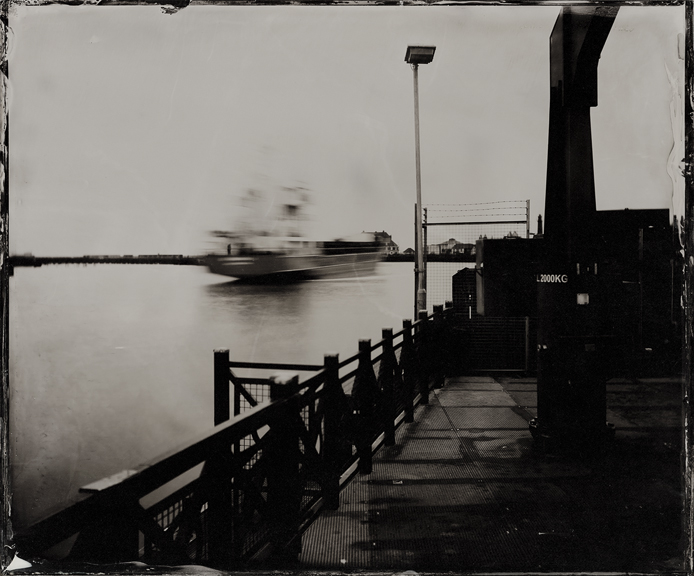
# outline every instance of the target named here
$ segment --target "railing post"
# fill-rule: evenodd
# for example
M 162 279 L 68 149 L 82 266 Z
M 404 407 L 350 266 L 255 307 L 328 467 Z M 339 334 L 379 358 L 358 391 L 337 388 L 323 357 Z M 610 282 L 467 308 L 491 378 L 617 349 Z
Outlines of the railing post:
M 268 486 L 267 507 L 273 532 L 271 539 L 273 546 L 273 554 L 277 560 L 295 561 L 301 550 L 301 539 L 298 535 L 300 506 L 302 495 L 302 487 L 300 479 L 300 455 L 299 440 L 296 419 L 300 417 L 296 403 L 292 401 L 292 396 L 298 391 L 298 374 L 276 374 L 270 378 L 271 394 L 271 402 L 286 400 L 286 406 L 277 422 L 271 423 L 272 440 L 268 447 Z
M 383 402 L 383 408 L 382 412 L 384 432 L 384 442 L 386 446 L 393 446 L 395 443 L 395 422 L 396 412 L 394 388 L 394 374 L 395 368 L 394 364 L 393 337 L 393 332 L 392 328 L 382 328 L 383 350 L 382 357 L 379 369 L 379 381 L 382 392 Z
M 339 507 L 339 483 L 343 465 L 347 459 L 345 455 L 345 440 L 342 433 L 341 424 L 348 409 L 347 402 L 339 380 L 339 358 L 337 354 L 324 354 L 324 371 L 325 375 L 324 386 L 325 417 L 324 424 L 324 445 L 322 453 L 326 468 L 325 484 L 323 488 L 325 508 L 336 511 Z
M 232 405 L 234 418 L 241 414 L 241 394 L 237 383 L 231 370 L 229 370 L 230 376 L 230 384 L 233 388 L 233 400 Z M 243 541 L 240 535 L 240 527 L 238 522 L 234 522 L 232 532 L 233 546 L 232 557 L 240 557 Z M 233 479 L 232 502 L 232 507 L 235 514 L 241 507 L 241 492 L 238 488 L 239 478 Z M 232 444 L 232 453 L 237 456 L 241 453 L 241 440 L 239 439 Z
M 352 391 L 353 407 L 355 419 L 355 443 L 359 460 L 359 471 L 363 474 L 369 474 L 372 470 L 372 444 L 375 431 L 379 422 L 379 412 L 381 401 L 380 392 L 371 361 L 371 340 L 359 340 L 359 362 Z
M 231 453 L 219 452 L 208 458 L 201 477 L 206 476 L 209 480 L 209 494 L 207 515 L 208 521 L 208 551 L 210 564 L 214 566 L 228 568 L 233 560 L 233 543 L 234 513 L 232 495 Z
M 414 422 L 414 383 L 415 379 L 414 370 L 415 363 L 412 333 L 412 321 L 406 318 L 403 322 L 403 342 L 401 354 L 401 364 L 403 371 L 403 377 L 405 422 L 410 423 Z
M 527 375 L 530 370 L 530 317 L 526 315 L 525 320 L 525 336 L 524 340 L 525 344 L 524 365 L 524 370 Z
M 89 526 L 81 530 L 67 558 L 72 562 L 87 561 L 106 563 L 114 563 L 138 560 L 139 556 L 139 539 L 137 519 L 137 502 L 133 502 L 126 497 L 112 503 L 106 510 L 101 510 L 103 516 L 94 518 L 95 522 Z
M 455 371 L 456 362 L 455 357 L 456 353 L 454 343 L 453 316 L 453 301 L 446 301 L 442 315 L 442 322 L 443 328 L 442 335 L 445 372 L 444 376 L 451 376 Z
M 216 349 L 214 352 L 214 425 L 216 426 L 230 419 L 230 392 L 229 369 L 229 349 Z
M 430 356 L 430 330 L 427 311 L 419 311 L 418 343 L 417 348 L 419 363 L 419 376 L 418 381 L 421 400 L 421 404 L 428 405 L 429 401 L 429 388 L 430 372 L 429 368 L 431 360 Z
M 443 305 L 434 305 L 433 309 L 434 315 L 432 329 L 433 335 L 430 340 L 431 344 L 431 352 L 433 361 L 434 383 L 434 388 L 441 388 L 444 384 L 444 366 L 447 361 L 446 348 L 446 341 L 443 314 Z

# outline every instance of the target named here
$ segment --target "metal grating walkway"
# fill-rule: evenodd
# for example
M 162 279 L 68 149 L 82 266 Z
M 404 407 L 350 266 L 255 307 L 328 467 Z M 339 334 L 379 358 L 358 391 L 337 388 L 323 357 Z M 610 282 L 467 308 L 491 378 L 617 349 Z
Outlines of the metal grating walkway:
M 618 425 L 617 437 L 607 454 L 590 461 L 546 458 L 534 451 L 526 422 L 536 413 L 535 384 L 533 379 L 450 378 L 444 388 L 435 391 L 428 406 L 419 406 L 414 423 L 400 426 L 394 447 L 382 447 L 375 457 L 371 475 L 357 475 L 342 492 L 340 510 L 324 512 L 304 536 L 301 563 L 304 568 L 338 570 L 414 570 L 419 572 L 476 570 L 497 571 L 643 571 L 679 569 L 679 431 L 678 410 L 679 384 L 675 381 L 634 382 L 624 381 L 608 384 L 609 417 Z

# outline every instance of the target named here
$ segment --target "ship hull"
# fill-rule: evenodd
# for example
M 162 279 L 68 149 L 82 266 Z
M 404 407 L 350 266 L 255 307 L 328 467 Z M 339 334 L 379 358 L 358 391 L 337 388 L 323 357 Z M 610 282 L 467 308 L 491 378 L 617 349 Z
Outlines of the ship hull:
M 361 253 L 300 255 L 264 255 L 242 256 L 210 255 L 205 259 L 210 272 L 246 281 L 273 282 L 363 277 L 373 274 L 376 266 L 382 259 L 382 252 Z

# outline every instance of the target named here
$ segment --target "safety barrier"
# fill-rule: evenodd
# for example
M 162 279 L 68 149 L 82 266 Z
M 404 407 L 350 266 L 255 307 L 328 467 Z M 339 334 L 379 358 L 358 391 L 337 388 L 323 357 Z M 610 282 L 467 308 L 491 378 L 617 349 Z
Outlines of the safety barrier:
M 235 569 L 257 562 L 284 566 L 296 559 L 301 549 L 301 536 L 323 508 L 338 509 L 340 489 L 355 472 L 371 473 L 373 452 L 382 444 L 394 445 L 396 427 L 402 422 L 413 422 L 416 403 L 428 403 L 430 387 L 442 385 L 450 355 L 448 333 L 452 308 L 450 304 L 436 307 L 432 315 L 422 312 L 416 322 L 404 320 L 402 330 L 383 329 L 383 339 L 374 345 L 368 340 L 360 340 L 358 353 L 342 362 L 336 354 L 325 354 L 324 365 L 304 365 L 230 362 L 228 349 L 214 351 L 215 380 L 214 429 L 147 463 L 80 489 L 82 500 L 34 525 L 15 537 L 18 553 L 25 558 L 39 557 L 59 544 L 75 539 L 65 560 L 97 562 L 141 561 L 152 564 L 201 564 L 222 569 Z M 282 371 L 269 376 L 239 376 L 233 370 Z M 309 373 L 301 382 L 298 372 Z

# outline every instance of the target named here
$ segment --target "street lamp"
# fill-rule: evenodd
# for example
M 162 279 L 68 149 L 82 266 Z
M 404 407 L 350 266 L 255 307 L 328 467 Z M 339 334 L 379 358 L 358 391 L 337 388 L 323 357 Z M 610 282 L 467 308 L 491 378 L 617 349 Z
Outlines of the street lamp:
M 420 160 L 419 117 L 418 74 L 418 65 L 432 62 L 436 46 L 408 46 L 406 54 L 405 61 L 411 65 L 413 71 L 414 91 L 415 137 L 416 172 L 416 186 L 415 231 L 416 263 L 415 267 L 416 289 L 415 320 L 420 310 L 426 310 L 426 290 L 424 282 L 424 253 L 422 223 L 421 183 Z

